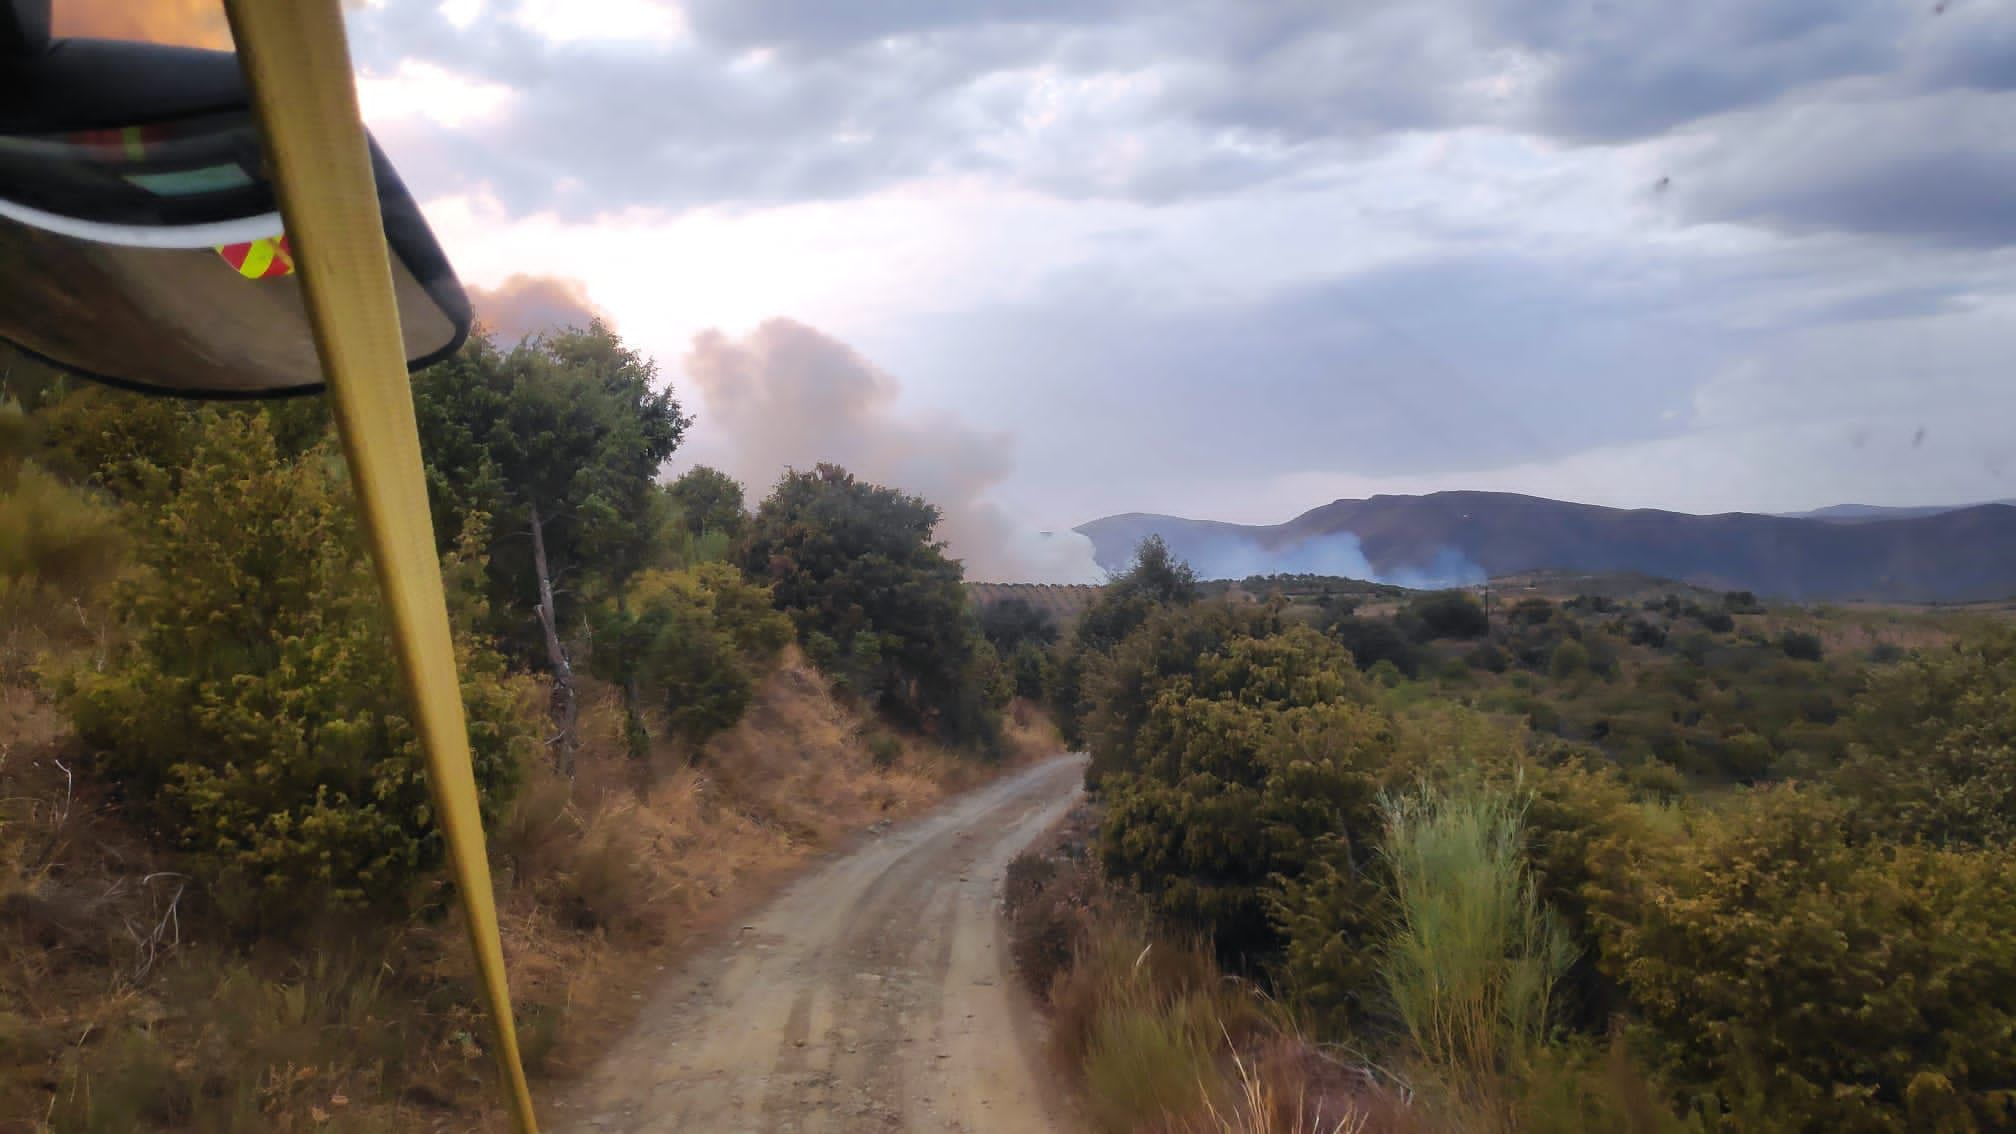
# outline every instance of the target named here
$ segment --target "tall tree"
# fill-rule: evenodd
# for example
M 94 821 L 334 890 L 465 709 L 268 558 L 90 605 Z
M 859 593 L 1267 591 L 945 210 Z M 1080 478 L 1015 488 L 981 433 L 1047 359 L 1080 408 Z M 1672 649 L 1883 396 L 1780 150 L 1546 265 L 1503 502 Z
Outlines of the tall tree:
M 788 472 L 756 512 L 742 553 L 744 569 L 755 579 L 772 584 L 775 602 L 791 617 L 813 660 L 889 712 L 941 731 L 960 742 L 990 740 L 989 718 L 967 693 L 988 680 L 976 644 L 981 640 L 966 611 L 962 568 L 933 536 L 940 510 L 920 498 L 859 480 L 840 467 L 823 463 L 810 472 Z
M 668 493 L 679 508 L 682 520 L 690 535 L 697 539 L 712 534 L 719 534 L 731 540 L 739 539 L 744 532 L 748 521 L 742 484 L 727 474 L 710 466 L 700 465 L 689 470 L 668 485 Z
M 505 353 L 479 335 L 460 354 L 428 371 L 414 386 L 437 534 L 448 537 L 472 511 L 491 514 L 495 532 L 489 550 L 493 628 L 520 655 L 543 656 L 552 675 L 559 765 L 570 768 L 577 708 L 566 628 L 579 622 L 584 603 L 613 592 L 649 559 L 657 475 L 690 424 L 670 390 L 658 383 L 655 366 L 598 321 L 587 328 L 534 339 Z
M 1088 672 L 1159 609 L 1193 604 L 1199 594 L 1198 583 L 1193 569 L 1173 553 L 1159 535 L 1149 535 L 1137 547 L 1134 560 L 1127 570 L 1111 578 L 1096 600 L 1079 619 L 1069 645 L 1058 650 L 1048 690 L 1052 711 L 1064 740 L 1075 747 L 1085 742 L 1082 724 Z
M 1141 624 L 1159 607 L 1187 605 L 1198 597 L 1198 584 L 1194 571 L 1186 562 L 1176 557 L 1159 535 L 1150 535 L 1137 546 L 1134 560 L 1128 569 L 1112 578 L 1097 600 L 1077 624 L 1076 639 L 1080 649 L 1110 650 Z

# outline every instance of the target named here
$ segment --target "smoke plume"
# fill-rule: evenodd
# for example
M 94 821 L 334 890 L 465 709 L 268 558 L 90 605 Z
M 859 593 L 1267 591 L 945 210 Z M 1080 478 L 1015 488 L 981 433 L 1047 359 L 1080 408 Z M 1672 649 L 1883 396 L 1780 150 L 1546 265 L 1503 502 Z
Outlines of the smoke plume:
M 494 289 L 472 286 L 466 287 L 479 325 L 488 330 L 499 344 L 506 347 L 536 334 L 574 327 L 584 328 L 597 319 L 613 327 L 613 321 L 593 302 L 582 282 L 570 278 L 514 274 Z
M 921 496 L 940 508 L 944 518 L 937 531 L 953 557 L 963 560 L 969 580 L 1023 582 L 1091 582 L 1102 578 L 1091 557 L 1091 541 L 1075 532 L 1039 533 L 1019 525 L 988 497 L 1013 469 L 1011 442 L 1007 435 L 979 431 L 948 415 L 908 416 L 897 411 L 900 384 L 844 343 L 813 328 L 788 319 L 772 319 L 739 341 L 713 329 L 696 336 L 683 370 L 705 399 L 694 446 L 699 459 L 718 465 L 745 482 L 752 496 L 761 496 L 786 468 L 807 469 L 820 462 L 833 462 L 868 480 Z
M 1236 579 L 1279 574 L 1300 574 L 1343 577 L 1420 589 L 1441 589 L 1476 585 L 1488 581 L 1485 570 L 1454 547 L 1443 547 L 1425 563 L 1396 565 L 1379 570 L 1367 559 L 1358 536 L 1348 531 L 1320 533 L 1287 543 L 1270 543 L 1245 533 L 1186 525 L 1159 532 L 1174 555 L 1188 563 L 1201 579 Z M 1132 557 L 1133 545 L 1109 540 L 1100 546 L 1099 560 L 1109 571 L 1123 570 Z

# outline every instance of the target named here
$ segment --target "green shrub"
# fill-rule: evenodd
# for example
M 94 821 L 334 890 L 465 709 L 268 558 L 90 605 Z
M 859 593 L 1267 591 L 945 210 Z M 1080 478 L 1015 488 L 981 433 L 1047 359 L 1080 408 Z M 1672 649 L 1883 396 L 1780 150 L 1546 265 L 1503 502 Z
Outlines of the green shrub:
M 1374 1031 L 1390 1017 L 1390 1007 L 1381 987 L 1378 946 L 1393 917 L 1393 900 L 1387 864 L 1382 857 L 1361 851 L 1354 857 L 1342 853 L 1350 844 L 1339 840 L 1297 876 L 1281 880 L 1271 909 L 1283 944 L 1279 975 L 1285 988 L 1327 1037 L 1350 1037 Z
M 1505 1070 L 1521 1068 L 1547 1039 L 1553 989 L 1574 958 L 1575 950 L 1539 897 L 1525 865 L 1521 806 L 1505 793 L 1480 787 L 1449 794 L 1425 789 L 1385 800 L 1386 835 L 1383 848 L 1395 895 L 1394 925 L 1381 950 L 1380 971 L 1396 1012 L 1424 1058 L 1460 1082 L 1481 1086 Z
M 1723 610 L 1703 609 L 1696 616 L 1705 629 L 1713 633 L 1724 634 L 1733 632 L 1735 627 L 1734 617 L 1729 611 Z
M 2016 840 L 2016 631 L 1990 628 L 1946 649 L 1922 654 L 1872 676 L 1867 691 L 1857 698 L 1850 757 L 1833 779 L 1856 803 L 1856 821 L 1863 828 L 1890 837 L 1922 840 L 1941 845 L 2006 847 Z
M 891 767 L 900 759 L 902 752 L 902 745 L 894 735 L 886 732 L 877 732 L 868 739 L 867 748 L 872 762 L 876 767 L 886 769 Z
M 1022 642 L 1015 650 L 1008 662 L 1015 696 L 1034 702 L 1041 702 L 1045 699 L 1046 682 L 1049 670 L 1049 655 L 1042 649 L 1030 642 Z
M 1159 535 L 1150 535 L 1137 546 L 1131 565 L 1103 588 L 1097 600 L 1080 616 L 1073 639 L 1080 650 L 1109 651 L 1134 632 L 1158 609 L 1188 605 L 1198 598 L 1197 576 L 1187 563 L 1175 557 Z
M 1153 749 L 1137 747 L 1141 732 L 1156 701 L 1175 682 L 1193 675 L 1201 660 L 1236 639 L 1267 635 L 1281 628 L 1279 618 L 1261 608 L 1208 603 L 1191 606 L 1159 607 L 1107 657 L 1078 655 L 1086 664 L 1079 670 L 1082 735 L 1091 758 L 1087 776 L 1088 785 L 1096 788 L 1106 774 L 1127 769 L 1153 755 Z
M 66 484 L 31 461 L 7 462 L 0 453 L 0 680 L 25 673 L 42 648 L 65 635 L 75 636 L 81 628 L 80 608 L 72 604 L 94 597 L 119 569 L 125 544 L 117 511 L 97 495 Z
M 1403 613 L 1417 623 L 1424 638 L 1474 639 L 1483 637 L 1489 630 L 1489 622 L 1482 605 L 1475 597 L 1462 590 L 1438 591 L 1421 597 L 1408 604 Z
M 738 722 L 753 696 L 756 678 L 791 638 L 791 623 L 772 606 L 767 589 L 746 582 L 737 570 L 722 563 L 704 563 L 680 571 L 642 571 L 630 582 L 623 605 L 606 607 L 598 620 L 590 669 L 605 679 L 630 686 L 659 703 L 673 734 L 694 746 Z
M 1302 626 L 1276 632 L 1270 615 L 1211 604 L 1159 614 L 1123 645 L 1099 684 L 1092 716 L 1095 762 L 1105 755 L 1109 769 L 1101 783 L 1110 804 L 1101 833 L 1101 856 L 1109 872 L 1141 889 L 1157 912 L 1189 931 L 1208 934 L 1226 958 L 1259 957 L 1279 943 L 1269 915 L 1269 887 L 1276 876 L 1293 879 L 1320 857 L 1368 860 L 1380 792 L 1408 773 L 1392 719 L 1364 702 L 1371 694 L 1335 642 Z M 1364 849 L 1353 850 L 1352 838 L 1367 838 Z
M 1628 992 L 1661 1063 L 1678 1088 L 1743 1129 L 1882 1131 L 2007 1129 L 2016 1118 L 2009 1084 L 2016 1081 L 2016 1002 L 2016 862 L 2000 852 L 1962 852 L 1852 840 L 1842 805 L 1811 790 L 1757 790 L 1735 810 L 1617 871 L 1596 914 L 1607 966 Z
M 1788 630 L 1780 635 L 1778 642 L 1780 648 L 1787 657 L 1797 660 L 1815 662 L 1822 660 L 1824 652 L 1822 640 L 1817 634 L 1802 631 Z
M 281 927 L 330 903 L 402 903 L 412 882 L 442 858 L 420 752 L 380 611 L 378 594 L 335 461 L 323 451 L 283 462 L 261 417 L 236 415 L 214 419 L 201 439 L 180 491 L 146 519 L 137 547 L 144 573 L 120 586 L 117 610 L 133 630 L 131 643 L 100 668 L 81 668 L 62 682 L 61 699 L 102 769 L 165 840 L 189 854 L 229 916 L 241 923 Z M 498 655 L 465 634 L 458 645 L 474 765 L 486 821 L 493 821 L 538 738 L 531 683 L 507 674 Z M 481 572 L 469 539 L 450 574 Z
M 809 472 L 788 471 L 758 508 L 739 551 L 742 566 L 754 580 L 770 585 L 775 605 L 790 617 L 811 658 L 851 692 L 872 700 L 876 707 L 959 745 L 998 746 L 999 715 L 986 709 L 995 692 L 970 688 L 969 681 L 992 676 L 973 657 L 983 639 L 968 617 L 961 562 L 948 557 L 934 533 L 941 517 L 937 507 L 920 498 L 862 481 L 836 465 L 822 464 Z
M 1464 657 L 1465 664 L 1472 668 L 1493 673 L 1503 673 L 1509 666 L 1511 660 L 1504 650 L 1493 643 L 1485 642 L 1470 650 Z

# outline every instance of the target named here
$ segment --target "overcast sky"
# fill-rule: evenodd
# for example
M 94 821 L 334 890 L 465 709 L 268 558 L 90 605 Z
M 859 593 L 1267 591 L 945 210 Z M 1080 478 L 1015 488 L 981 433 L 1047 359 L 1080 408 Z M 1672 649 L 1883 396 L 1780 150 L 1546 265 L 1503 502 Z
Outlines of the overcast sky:
M 1338 496 L 1465 487 L 1696 511 L 1972 501 L 2016 493 L 2016 0 L 1038 0 L 962 3 L 945 0 L 386 0 L 356 6 L 351 24 L 367 114 L 470 283 L 505 291 L 495 310 L 597 309 L 657 360 L 696 413 L 695 456 L 804 463 L 825 457 L 818 427 L 786 430 L 803 453 L 732 436 L 768 418 L 708 396 L 694 360 L 712 365 L 712 391 L 786 342 L 812 343 L 878 394 L 841 454 L 912 443 L 930 423 L 974 443 L 927 446 L 944 462 L 974 450 L 983 467 L 941 473 L 1020 525 L 1056 529 L 1127 509 L 1273 522 Z

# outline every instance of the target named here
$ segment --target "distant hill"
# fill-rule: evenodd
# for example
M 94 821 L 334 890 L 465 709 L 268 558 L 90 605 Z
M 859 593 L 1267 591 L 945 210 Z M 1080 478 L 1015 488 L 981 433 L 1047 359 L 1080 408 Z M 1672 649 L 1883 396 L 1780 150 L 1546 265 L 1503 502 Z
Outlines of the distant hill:
M 1743 589 L 1787 600 L 1978 601 L 2016 596 L 2016 506 L 1998 503 L 1901 516 L 1850 514 L 1790 517 L 1735 513 L 1706 516 L 1654 510 L 1621 510 L 1505 493 L 1448 492 L 1335 501 L 1278 525 L 1241 525 L 1144 514 L 1110 516 L 1076 528 L 1093 541 L 1097 561 L 1109 571 L 1124 568 L 1140 538 L 1157 532 L 1207 579 L 1283 573 L 1333 574 L 1412 586 L 1465 586 L 1492 577 L 1533 571 L 1634 572 L 1720 589 Z
M 1854 504 L 1832 505 L 1808 512 L 1778 514 L 1785 518 L 1813 519 L 1836 523 L 1863 523 L 1873 520 L 1914 518 L 1949 513 L 1980 505 L 1944 506 L 1911 506 L 1903 507 Z M 2016 505 L 2016 499 L 2004 499 L 1987 503 Z

